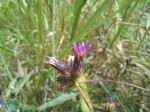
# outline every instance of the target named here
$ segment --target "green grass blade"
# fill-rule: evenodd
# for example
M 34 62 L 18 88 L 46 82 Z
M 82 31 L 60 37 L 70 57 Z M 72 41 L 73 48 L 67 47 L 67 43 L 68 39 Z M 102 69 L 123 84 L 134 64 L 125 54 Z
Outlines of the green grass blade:
M 131 5 L 130 1 L 127 3 L 128 5 L 126 8 L 125 12 L 123 16 L 123 20 L 121 21 L 126 22 L 130 19 L 130 15 L 131 16 L 133 12 L 136 8 L 138 6 L 139 0 L 136 0 L 133 6 L 131 8 L 132 3 Z M 120 27 L 119 27 L 117 32 L 112 41 L 110 44 L 110 48 L 111 48 L 115 45 L 117 44 L 114 44 L 115 41 L 120 38 L 120 34 L 121 35 L 123 30 L 125 30 L 125 25 L 120 25 Z M 128 6 L 129 7 L 131 7 L 130 11 L 129 9 Z
M 71 94 L 62 94 L 58 97 L 42 105 L 38 107 L 38 111 L 39 109 L 41 111 L 46 109 L 47 108 L 52 107 L 65 102 L 66 101 L 70 100 L 74 100 L 75 99 L 77 94 L 73 93 L 69 93 Z
M 30 79 L 34 72 L 34 70 L 33 70 L 28 74 L 26 76 L 18 86 L 16 89 L 16 95 L 20 92 L 21 88 L 27 83 L 28 83 Z
M 77 41 L 81 38 L 82 38 L 86 35 L 88 34 L 86 33 L 91 27 L 95 22 L 97 19 L 98 18 L 99 18 L 104 11 L 111 5 L 112 5 L 113 1 L 111 0 L 106 0 L 108 1 L 104 1 L 100 7 L 99 5 L 99 7 L 87 22 L 82 28 L 78 34 L 72 39 L 72 42 Z
M 75 42 L 80 41 L 78 40 L 84 37 L 88 34 L 87 32 L 90 28 L 95 22 L 99 17 L 103 11 L 104 11 L 110 6 L 108 5 L 112 5 L 112 0 L 106 0 L 108 1 L 104 1 L 100 7 L 99 5 L 99 7 L 87 22 L 82 28 L 78 34 L 73 37 L 72 38 L 71 44 L 70 42 L 67 48 L 66 48 L 62 54 L 61 53 L 60 59 L 63 59 L 69 52 L 71 50 L 72 42 Z
M 145 32 L 140 42 L 137 46 L 136 50 L 138 50 L 142 45 L 147 35 L 150 30 L 150 25 Z
M 31 21 L 32 25 L 36 28 L 36 22 L 35 24 L 33 17 L 32 19 L 33 15 L 32 17 L 29 11 L 28 11 L 26 6 L 25 5 L 22 0 L 18 0 L 19 4 L 21 8 L 29 18 Z
M 4 57 L 0 51 L 0 60 L 1 60 L 3 65 L 6 72 L 7 77 L 11 80 L 13 80 L 13 77 L 11 73 L 5 60 Z
M 17 80 L 15 78 L 11 80 L 7 89 L 6 90 L 6 97 L 9 97 L 11 93 L 11 90 L 14 89 L 15 85 Z
M 44 45 L 43 34 L 43 24 L 42 11 L 42 2 L 43 1 L 39 0 L 37 2 L 37 8 L 38 22 L 38 29 L 39 37 L 42 43 L 42 45 Z
M 81 1 L 76 1 L 75 9 L 73 18 L 73 22 L 71 36 L 71 40 L 74 38 L 77 28 L 80 16 L 82 7 L 83 7 L 84 0 L 79 0 Z

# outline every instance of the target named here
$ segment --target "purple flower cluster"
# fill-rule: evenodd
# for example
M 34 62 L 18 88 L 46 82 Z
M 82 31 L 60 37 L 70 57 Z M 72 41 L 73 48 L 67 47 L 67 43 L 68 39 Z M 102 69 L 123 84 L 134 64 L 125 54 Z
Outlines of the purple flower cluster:
M 74 42 L 73 45 L 73 51 L 75 56 L 78 60 L 84 56 L 90 51 L 91 47 L 91 46 L 92 45 L 88 44 L 85 46 L 83 42 L 77 46 Z
M 84 43 L 82 43 L 78 45 L 77 46 L 74 42 L 73 44 L 73 48 L 74 56 L 74 60 L 72 57 L 68 64 L 63 64 L 65 63 L 60 62 L 56 59 L 53 57 L 51 57 L 47 56 L 47 58 L 48 60 L 44 62 L 47 66 L 48 65 L 52 66 L 59 71 L 62 75 L 58 76 L 57 79 L 60 83 L 62 83 L 66 85 L 69 84 L 69 85 L 73 84 L 75 79 L 77 79 L 80 75 L 80 73 L 83 67 L 83 59 L 86 54 L 90 51 L 91 47 L 91 45 L 90 44 L 84 45 Z

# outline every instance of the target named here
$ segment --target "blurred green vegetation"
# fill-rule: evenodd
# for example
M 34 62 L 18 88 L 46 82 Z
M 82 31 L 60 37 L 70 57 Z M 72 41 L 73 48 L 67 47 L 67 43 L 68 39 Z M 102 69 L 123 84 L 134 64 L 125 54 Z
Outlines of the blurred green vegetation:
M 56 78 L 59 73 L 52 68 L 45 67 L 43 62 L 45 61 L 47 55 L 54 56 L 58 59 L 64 62 L 67 56 L 72 54 L 72 42 L 81 42 L 90 43 L 92 46 L 92 50 L 85 60 L 84 69 L 87 79 L 92 82 L 87 83 L 88 85 L 90 95 L 95 112 L 102 112 L 110 96 L 113 97 L 115 104 L 115 112 L 150 112 L 150 42 L 150 0 L 0 0 L 0 107 L 0 111 L 7 111 L 12 112 L 18 110 L 22 112 L 40 111 L 39 110 L 55 112 L 80 112 L 81 110 L 77 89 L 65 87 L 57 83 Z M 106 80 L 118 81 L 138 86 L 142 88 L 140 89 L 133 86 L 127 86 L 123 84 L 108 82 Z M 104 81 L 95 82 L 93 81 L 100 79 Z

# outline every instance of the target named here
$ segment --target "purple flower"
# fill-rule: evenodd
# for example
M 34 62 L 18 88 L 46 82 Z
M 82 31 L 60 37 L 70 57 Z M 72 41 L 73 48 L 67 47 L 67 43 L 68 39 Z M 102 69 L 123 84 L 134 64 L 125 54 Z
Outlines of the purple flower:
M 115 103 L 113 102 L 113 98 L 111 97 L 110 96 L 109 101 L 106 105 L 105 112 L 113 112 L 113 111 L 115 107 Z
M 90 51 L 91 47 L 91 46 L 92 45 L 88 44 L 85 46 L 83 42 L 77 46 L 74 42 L 73 45 L 74 58 L 70 57 L 69 57 L 70 59 L 68 64 L 63 64 L 65 63 L 60 62 L 56 59 L 53 57 L 51 57 L 47 56 L 47 58 L 48 60 L 44 62 L 46 65 L 49 65 L 53 67 L 59 71 L 62 75 L 60 77 L 59 75 L 57 79 L 60 83 L 65 84 L 73 84 L 73 81 L 79 77 L 83 67 L 83 59 L 86 54 Z
M 113 98 L 111 96 L 109 99 L 109 103 L 112 104 L 113 102 Z
M 88 44 L 85 46 L 83 42 L 77 46 L 74 42 L 73 45 L 73 51 L 75 56 L 79 61 L 80 59 L 81 58 L 82 58 L 90 51 L 91 47 L 91 46 L 92 45 Z
M 71 70 L 71 67 L 70 69 L 69 65 L 59 62 L 56 58 L 55 60 L 55 57 L 51 57 L 47 56 L 48 61 L 45 61 L 44 64 L 49 65 L 53 67 L 59 71 L 61 73 L 65 75 L 70 74 Z

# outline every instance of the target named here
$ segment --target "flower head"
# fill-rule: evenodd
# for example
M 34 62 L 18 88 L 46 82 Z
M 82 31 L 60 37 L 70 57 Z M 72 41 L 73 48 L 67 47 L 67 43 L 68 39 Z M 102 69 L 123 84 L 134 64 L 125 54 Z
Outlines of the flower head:
M 109 101 L 106 105 L 106 107 L 105 112 L 113 112 L 114 108 L 115 108 L 115 104 L 114 104 L 112 96 L 111 98 L 110 96 Z
M 75 56 L 78 60 L 84 56 L 90 51 L 91 47 L 91 46 L 92 45 L 88 44 L 85 46 L 83 42 L 77 46 L 74 42 L 73 45 L 73 51 Z
M 71 70 L 71 67 L 70 69 L 69 65 L 63 63 L 58 61 L 55 57 L 53 57 L 47 56 L 48 61 L 45 61 L 44 64 L 49 65 L 53 67 L 59 71 L 61 73 L 65 75 L 70 74 Z
M 113 102 L 113 98 L 111 96 L 109 99 L 109 103 L 112 104 Z
M 79 77 L 83 67 L 83 59 L 86 54 L 90 51 L 91 47 L 92 46 L 88 44 L 85 46 L 83 42 L 77 46 L 74 42 L 73 45 L 74 58 L 71 57 L 69 63 L 67 64 L 63 64 L 65 63 L 60 62 L 56 59 L 53 57 L 51 57 L 47 56 L 47 58 L 48 60 L 44 62 L 46 65 L 49 65 L 53 67 L 59 71 L 62 75 L 60 77 L 59 75 L 57 79 L 60 83 L 65 84 L 73 84 L 73 81 Z

